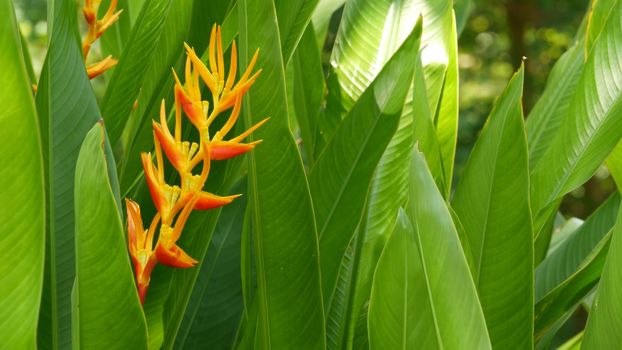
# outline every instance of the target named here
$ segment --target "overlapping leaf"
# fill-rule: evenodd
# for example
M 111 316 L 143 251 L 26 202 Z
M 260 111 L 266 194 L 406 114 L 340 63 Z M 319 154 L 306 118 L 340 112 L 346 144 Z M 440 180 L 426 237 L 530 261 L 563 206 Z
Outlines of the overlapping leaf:
M 118 348 L 147 349 L 147 332 L 145 318 L 138 297 L 126 245 L 125 235 L 120 215 L 108 175 L 105 151 L 105 131 L 102 123 L 97 123 L 86 136 L 77 161 L 75 182 L 76 268 L 76 276 L 74 292 L 74 311 L 73 339 L 75 348 L 104 349 Z
M 36 348 L 37 323 L 41 295 L 45 240 L 45 205 L 44 174 L 37 116 L 32 95 L 31 86 L 22 54 L 20 38 L 11 0 L 1 0 L 0 11 L 4 17 L 0 22 L 0 63 L 3 67 L 0 71 L 0 103 L 2 107 L 0 114 L 0 177 L 6 181 L 0 188 L 0 248 L 4 262 L 0 266 L 0 339 L 3 347 L 19 349 Z
M 324 348 L 324 317 L 320 284 L 318 248 L 312 203 L 300 156 L 289 128 L 281 46 L 273 2 L 269 0 L 243 0 L 238 2 L 241 67 L 247 65 L 254 51 L 259 47 L 260 53 L 257 65 L 263 69 L 262 74 L 247 95 L 243 108 L 247 126 L 269 116 L 273 118 L 250 137 L 265 140 L 249 155 L 248 172 L 249 191 L 248 196 L 251 219 L 257 281 L 256 303 L 258 312 L 256 340 L 256 346 L 263 348 Z

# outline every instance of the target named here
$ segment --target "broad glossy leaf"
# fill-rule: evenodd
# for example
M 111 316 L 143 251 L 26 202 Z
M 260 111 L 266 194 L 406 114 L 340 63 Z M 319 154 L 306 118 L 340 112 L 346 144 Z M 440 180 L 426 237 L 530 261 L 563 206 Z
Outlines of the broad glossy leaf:
M 616 216 L 620 202 L 620 194 L 615 194 L 596 211 L 576 230 L 553 251 L 537 268 L 535 272 L 535 325 L 536 339 L 540 338 L 554 322 L 575 306 L 590 290 L 599 279 L 610 238 L 610 232 L 615 222 Z
M 369 299 L 373 274 L 380 254 L 392 230 L 398 209 L 406 201 L 407 195 L 402 189 L 407 187 L 409 155 L 414 144 L 413 131 L 413 118 L 427 117 L 431 127 L 432 137 L 436 139 L 432 117 L 424 114 L 424 108 L 428 107 L 427 98 L 419 100 L 408 92 L 406 100 L 412 99 L 413 103 L 406 102 L 402 111 L 398 127 L 379 161 L 371 181 L 366 205 L 356 233 L 343 258 L 334 297 L 328 311 L 329 331 L 327 335 L 329 346 L 337 347 L 352 346 L 357 337 L 363 336 L 367 338 L 366 332 L 367 324 L 357 328 L 357 324 L 362 315 L 363 308 Z M 423 81 L 420 55 L 413 54 L 416 58 L 414 70 L 415 80 Z M 356 331 L 365 331 L 364 335 L 356 335 Z M 418 105 L 414 101 L 424 101 Z M 344 263 L 350 261 L 350 265 Z
M 614 149 L 610 155 L 607 159 L 606 163 L 609 171 L 617 186 L 619 191 L 622 191 L 622 142 L 620 142 Z
M 311 19 L 311 16 L 319 0 L 276 0 L 275 5 L 279 28 L 280 39 L 282 48 L 283 58 L 284 65 L 287 65 L 298 44 L 305 30 Z
M 75 182 L 76 266 L 75 303 L 74 310 L 77 314 L 74 319 L 79 323 L 74 326 L 75 348 L 101 349 L 122 348 L 147 349 L 147 333 L 145 319 L 138 297 L 128 254 L 125 235 L 120 215 L 108 175 L 105 151 L 105 130 L 101 121 L 91 129 L 85 139 L 77 160 Z
M 568 109 L 569 117 L 560 127 L 557 136 L 532 172 L 532 206 L 534 217 L 534 225 L 537 233 L 552 210 L 553 206 L 562 196 L 589 179 L 618 143 L 622 134 L 622 118 L 618 118 L 622 110 L 622 67 L 612 54 L 622 49 L 619 38 L 622 31 L 622 3 L 618 3 L 613 10 L 608 21 L 590 53 Z
M 320 47 L 323 47 L 327 32 L 330 20 L 334 12 L 340 8 L 344 4 L 346 0 L 319 0 L 317 5 L 312 15 L 312 21 L 315 29 L 317 45 Z
M 314 158 L 315 140 L 317 132 L 317 118 L 318 118 L 324 93 L 324 78 L 320 54 L 314 36 L 313 25 L 309 24 L 299 43 L 290 63 L 293 65 L 294 75 L 293 93 L 294 97 L 294 106 L 301 136 L 303 141 L 302 146 L 307 163 L 311 165 L 314 163 Z
M 436 187 L 422 154 L 414 150 L 410 169 L 411 173 L 407 213 L 409 222 L 402 215 L 393 234 L 382 255 L 375 273 L 369 309 L 369 338 L 371 348 L 386 348 L 389 343 L 391 348 L 399 348 L 397 344 L 412 344 L 400 348 L 451 349 L 491 349 L 484 317 L 464 254 L 449 211 L 443 197 Z
M 591 0 L 590 11 L 588 15 L 586 33 L 586 38 L 584 52 L 587 56 L 600 36 L 606 24 L 614 6 L 620 1 L 617 0 Z
M 145 62 L 155 58 L 153 54 L 157 46 L 154 42 L 154 38 L 159 38 L 172 1 L 168 0 L 145 0 L 144 5 L 132 29 L 132 33 L 124 46 L 124 50 L 115 69 L 102 101 L 102 114 L 106 122 L 106 126 L 112 144 L 116 145 L 126 124 L 135 101 L 137 97 L 149 65 Z
M 0 63 L 3 67 L 0 71 L 0 103 L 2 107 L 0 114 L 0 177 L 6 181 L 0 188 L 0 230 L 1 234 L 0 243 L 3 260 L 0 270 L 0 338 L 4 347 L 19 349 L 36 348 L 37 323 L 41 295 L 45 240 L 45 202 L 44 177 L 38 121 L 32 95 L 32 88 L 22 54 L 19 33 L 11 0 L 1 0 L 0 5 L 0 13 L 4 13 L 0 24 Z
M 216 227 L 207 253 L 196 283 L 178 335 L 175 341 L 175 348 L 182 349 L 202 349 L 209 348 L 220 349 L 231 348 L 234 342 L 237 328 L 243 311 L 242 288 L 240 274 L 240 242 L 246 204 L 246 200 L 242 198 L 223 208 L 219 221 Z M 241 190 L 243 186 L 238 186 L 237 193 Z
M 48 233 L 46 241 L 46 263 L 42 301 L 38 332 L 39 348 L 68 348 L 71 344 L 71 289 L 75 278 L 74 239 L 74 186 L 75 166 L 79 150 L 85 135 L 101 117 L 98 106 L 85 70 L 79 41 L 75 2 L 68 0 L 56 0 L 48 3 L 50 8 L 49 33 L 51 33 L 50 43 L 38 86 L 36 101 L 40 122 L 46 177 L 48 221 Z M 117 181 L 111 176 L 111 182 Z
M 594 349 L 618 349 L 622 347 L 622 296 L 619 291 L 622 287 L 622 209 L 618 214 L 611 240 L 611 244 L 608 252 L 594 303 L 590 311 L 585 331 L 585 335 L 582 348 L 587 350 Z
M 477 288 L 493 348 L 533 348 L 533 239 L 529 201 L 529 179 L 527 157 L 527 146 L 522 114 L 522 94 L 525 68 L 521 67 L 498 99 L 472 151 L 461 180 L 456 189 L 452 206 L 464 227 L 474 261 L 473 279 Z
M 385 149 L 394 135 L 400 121 L 403 105 L 412 80 L 415 58 L 420 45 L 421 23 L 419 23 L 387 63 L 374 81 L 365 91 L 336 130 L 332 139 L 321 154 L 308 176 L 315 209 L 320 249 L 323 295 L 325 301 L 330 301 L 334 290 L 340 261 L 354 233 L 362 212 L 367 191 L 375 169 Z
M 528 116 L 526 124 L 529 149 L 529 161 L 530 169 L 534 168 L 551 144 L 564 120 L 568 118 L 568 108 L 584 67 L 583 42 L 578 42 L 562 55 L 553 68 L 548 78 L 546 87 L 540 98 Z
M 241 67 L 247 65 L 254 51 L 259 48 L 261 52 L 256 66 L 264 70 L 245 98 L 243 109 L 247 127 L 269 116 L 273 118 L 248 138 L 252 140 L 263 139 L 262 143 L 248 157 L 248 198 L 252 221 L 252 231 L 257 277 L 256 303 L 258 307 L 257 342 L 262 348 L 325 348 L 324 317 L 320 283 L 318 245 L 312 204 L 302 162 L 288 124 L 288 118 L 282 56 L 274 5 L 271 0 L 240 0 L 238 4 Z

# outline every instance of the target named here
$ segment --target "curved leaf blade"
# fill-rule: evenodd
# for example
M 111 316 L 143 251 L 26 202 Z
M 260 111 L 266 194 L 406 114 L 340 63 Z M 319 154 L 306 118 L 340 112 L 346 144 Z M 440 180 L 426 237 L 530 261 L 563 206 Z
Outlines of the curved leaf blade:
M 482 310 L 478 300 L 477 294 L 451 215 L 442 195 L 437 188 L 421 153 L 414 151 L 410 168 L 409 204 L 406 211 L 412 227 L 408 233 L 408 225 L 402 220 L 391 239 L 395 240 L 408 238 L 408 242 L 388 243 L 377 268 L 373 283 L 369 311 L 369 338 L 371 348 L 382 348 L 395 337 L 388 329 L 401 329 L 405 325 L 393 322 L 405 318 L 398 315 L 390 318 L 391 322 L 381 328 L 374 326 L 376 317 L 381 316 L 383 312 L 391 310 L 408 315 L 413 313 L 412 323 L 409 327 L 408 338 L 427 349 L 490 349 L 491 345 Z M 381 301 L 402 305 L 403 301 L 395 293 L 413 298 L 416 302 L 408 304 L 408 308 L 382 307 Z
M 105 130 L 102 123 L 97 123 L 86 136 L 77 161 L 75 182 L 76 226 L 76 278 L 74 318 L 78 323 L 74 325 L 74 339 L 79 342 L 73 345 L 79 348 L 100 349 L 120 348 L 147 349 L 147 333 L 145 319 L 138 297 L 128 254 L 122 222 L 109 178 L 104 145 L 105 141 Z
M 461 180 L 456 190 L 452 206 L 464 227 L 475 264 L 473 274 L 493 347 L 498 348 L 533 348 L 533 239 L 529 201 L 529 181 L 526 138 L 523 123 L 522 98 L 524 71 L 522 65 L 497 101 L 472 151 Z
M 249 155 L 248 172 L 249 190 L 248 197 L 256 265 L 258 317 L 256 339 L 260 347 L 287 348 L 325 348 L 324 319 L 320 281 L 317 238 L 312 204 L 302 162 L 289 127 L 282 55 L 273 1 L 268 0 L 240 0 L 238 4 L 241 66 L 247 65 L 256 48 L 261 50 L 257 66 L 263 69 L 262 74 L 247 95 L 243 107 L 247 127 L 268 116 L 273 118 L 252 135 L 250 139 L 263 139 L 262 143 Z
M 45 198 L 43 165 L 37 116 L 32 95 L 32 90 L 20 46 L 20 38 L 11 0 L 1 0 L 0 11 L 5 16 L 0 23 L 0 64 L 4 67 L 0 71 L 0 103 L 2 107 L 0 114 L 0 178 L 6 180 L 0 188 L 0 233 L 0 250 L 4 252 L 2 265 L 0 267 L 0 338 L 6 348 L 36 348 L 37 325 L 43 279 L 45 236 Z
M 622 110 L 622 67 L 616 59 L 612 59 L 612 52 L 622 51 L 619 35 L 622 30 L 622 3 L 618 2 L 609 17 L 608 21 L 589 55 L 569 108 L 570 115 L 567 121 L 561 125 L 558 135 L 532 172 L 532 188 L 531 192 L 535 231 L 538 232 L 549 215 L 554 203 L 564 195 L 587 180 L 603 162 L 619 141 L 622 134 L 622 118 L 618 118 Z
M 609 249 L 594 303 L 590 311 L 585 331 L 585 336 L 583 340 L 582 348 L 587 350 L 594 349 L 617 349 L 622 347 L 622 296 L 619 291 L 622 286 L 622 209 L 618 214 Z
M 317 220 L 323 288 L 325 301 L 331 301 L 335 286 L 340 261 L 354 233 L 362 212 L 367 190 L 377 165 L 399 124 L 405 99 L 412 82 L 415 58 L 420 45 L 421 29 L 421 22 L 417 23 L 410 34 L 369 87 L 365 91 L 336 130 L 333 137 L 318 159 L 309 176 L 309 181 Z

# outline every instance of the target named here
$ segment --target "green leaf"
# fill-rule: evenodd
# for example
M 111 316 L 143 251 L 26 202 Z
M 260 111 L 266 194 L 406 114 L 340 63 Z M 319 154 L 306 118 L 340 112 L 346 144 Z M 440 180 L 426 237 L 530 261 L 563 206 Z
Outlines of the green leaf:
M 157 46 L 154 42 L 160 35 L 170 8 L 171 0 L 145 0 L 144 4 L 130 35 L 126 43 L 118 64 L 115 68 L 113 74 L 102 101 L 102 114 L 106 122 L 106 126 L 112 145 L 116 145 L 126 124 L 135 101 L 138 96 L 140 89 L 149 65 L 150 60 L 161 58 L 152 55 Z
M 569 106 L 575 91 L 584 66 L 583 53 L 583 45 L 580 41 L 574 45 L 560 57 L 554 66 L 547 80 L 546 88 L 528 116 L 526 124 L 529 148 L 529 161 L 530 169 L 534 168 L 553 141 L 564 119 L 567 115 Z
M 417 23 L 410 34 L 369 87 L 365 91 L 336 130 L 333 137 L 318 159 L 309 176 L 309 180 L 316 216 L 320 248 L 323 294 L 325 301 L 330 301 L 334 292 L 340 261 L 354 233 L 361 216 L 367 191 L 375 169 L 385 149 L 392 138 L 399 124 L 406 95 L 411 85 L 415 59 L 420 44 L 421 32 L 421 22 Z
M 614 7 L 619 1 L 617 0 L 592 0 L 587 22 L 585 46 L 585 54 L 588 55 L 595 43 L 599 38 L 607 23 Z
M 11 0 L 1 0 L 0 5 L 0 13 L 4 13 L 0 24 L 0 63 L 3 67 L 0 71 L 0 103 L 2 107 L 0 114 L 0 178 L 5 180 L 0 189 L 0 231 L 2 235 L 0 242 L 0 249 L 3 253 L 3 261 L 0 267 L 0 338 L 4 347 L 19 349 L 36 348 L 37 323 L 41 294 L 45 240 L 45 203 L 44 176 L 37 116 L 32 96 L 32 90 L 21 49 L 20 38 Z
M 458 37 L 460 35 L 465 27 L 470 16 L 473 5 L 473 0 L 454 0 L 454 8 L 456 19 Z
M 290 63 L 293 65 L 294 75 L 294 83 L 293 88 L 295 112 L 303 142 L 302 147 L 305 153 L 307 164 L 314 164 L 314 158 L 315 142 L 317 131 L 317 122 L 324 94 L 324 80 L 320 52 L 315 41 L 313 25 L 309 24 L 298 45 Z
M 273 118 L 249 137 L 250 141 L 258 139 L 264 140 L 249 156 L 248 173 L 249 189 L 248 198 L 251 217 L 257 279 L 257 294 L 258 316 L 256 340 L 261 348 L 299 348 L 312 349 L 325 347 L 324 318 L 319 270 L 318 245 L 312 204 L 302 162 L 288 124 L 288 114 L 281 47 L 273 3 L 269 0 L 240 0 L 238 4 L 241 66 L 247 65 L 254 51 L 259 48 L 261 53 L 256 65 L 264 70 L 248 93 L 243 105 L 245 120 L 248 127 L 268 116 Z
M 147 349 L 147 333 L 145 319 L 138 297 L 128 254 L 123 226 L 108 174 L 105 151 L 105 130 L 102 123 L 97 123 L 86 136 L 77 160 L 75 181 L 76 265 L 75 313 L 77 312 L 74 338 L 78 341 L 75 348 L 102 349 L 120 348 L 135 349 Z
M 316 40 L 318 47 L 323 47 L 326 36 L 328 29 L 330 20 L 334 12 L 342 6 L 345 2 L 345 0 L 319 0 L 319 1 L 312 15 L 312 21 L 314 26 L 315 32 Z
M 38 86 L 36 102 L 40 122 L 46 178 L 47 204 L 48 215 L 46 245 L 46 262 L 41 310 L 38 329 L 38 346 L 42 349 L 70 348 L 71 344 L 71 291 L 75 276 L 74 209 L 74 186 L 75 166 L 80 147 L 86 134 L 101 117 L 99 109 L 84 67 L 83 58 L 79 40 L 75 2 L 68 0 L 56 0 L 48 3 L 50 15 L 48 24 L 54 26 L 47 31 L 51 34 L 50 43 Z M 116 183 L 116 179 L 111 176 L 111 182 Z
M 606 162 L 609 171 L 616 184 L 619 191 L 622 191 L 622 142 L 620 142 L 614 149 L 607 159 Z
M 529 180 L 526 137 L 523 123 L 522 98 L 524 71 L 522 65 L 497 101 L 472 151 L 461 180 L 456 189 L 452 206 L 464 227 L 475 264 L 473 278 L 477 288 L 493 348 L 533 348 L 533 239 L 529 201 Z
M 602 205 L 577 229 L 573 232 L 561 243 L 550 254 L 537 268 L 535 272 L 535 325 L 536 339 L 540 338 L 549 329 L 553 323 L 574 307 L 591 289 L 598 280 L 607 252 L 610 236 L 610 232 L 615 222 L 617 212 L 620 205 L 620 196 L 616 193 Z
M 242 228 L 246 206 L 246 201 L 242 198 L 223 208 L 212 238 L 211 243 L 194 288 L 180 328 L 179 334 L 175 340 L 175 348 L 182 349 L 219 349 L 232 348 L 243 309 L 242 288 L 240 274 L 240 245 Z
M 535 232 L 537 232 L 554 209 L 554 204 L 564 195 L 588 180 L 618 143 L 622 134 L 622 118 L 618 117 L 622 110 L 622 68 L 617 61 L 610 58 L 613 50 L 621 49 L 618 35 L 622 29 L 622 4 L 618 2 L 600 36 L 589 56 L 568 109 L 568 118 L 560 127 L 555 139 L 532 172 L 532 188 L 531 193 Z
M 137 99 L 137 107 L 131 114 L 123 133 L 123 156 L 119 162 L 122 193 L 126 193 L 136 179 L 138 173 L 142 170 L 139 153 L 147 151 L 153 147 L 152 120 L 159 116 L 160 103 L 163 98 L 171 102 L 174 81 L 171 71 L 173 66 L 181 67 L 183 62 L 183 41 L 188 35 L 190 22 L 192 14 L 192 1 L 175 1 L 171 5 L 165 20 L 161 34 L 154 51 L 153 56 L 159 58 L 151 60 L 145 73 Z M 172 107 L 172 103 L 168 103 L 168 108 Z
M 607 255 L 594 303 L 590 311 L 585 331 L 585 335 L 582 348 L 587 350 L 594 349 L 618 349 L 622 347 L 622 296 L 619 291 L 622 287 L 622 208 L 618 213 L 616 222 L 611 240 L 611 244 Z
M 282 49 L 284 65 L 287 65 L 309 23 L 312 14 L 319 0 L 276 0 L 275 5 L 278 23 Z
M 449 211 L 443 197 L 436 187 L 421 152 L 414 151 L 410 168 L 411 174 L 409 190 L 408 218 L 401 214 L 394 232 L 381 256 L 374 278 L 369 309 L 369 338 L 371 348 L 480 349 L 491 349 L 484 317 L 459 239 Z

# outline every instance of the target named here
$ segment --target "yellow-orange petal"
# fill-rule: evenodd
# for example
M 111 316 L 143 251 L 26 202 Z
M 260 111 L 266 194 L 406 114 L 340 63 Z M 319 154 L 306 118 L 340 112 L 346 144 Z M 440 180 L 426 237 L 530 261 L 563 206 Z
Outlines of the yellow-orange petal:
M 173 137 L 170 132 L 167 128 L 163 127 L 158 123 L 154 121 L 152 121 L 153 130 L 167 158 L 176 170 L 183 172 L 186 165 L 186 161 L 184 157 L 179 150 Z
M 155 251 L 156 256 L 159 262 L 165 265 L 173 267 L 184 268 L 193 267 L 199 262 L 191 257 L 186 253 L 178 246 L 174 244 L 173 246 L 167 249 L 162 244 L 158 244 Z
M 145 178 L 150 191 L 151 196 L 155 206 L 159 213 L 161 212 L 165 199 L 163 194 L 161 190 L 161 187 L 157 180 L 156 175 L 154 171 L 150 153 L 141 153 L 141 158 L 145 175 Z
M 211 143 L 210 150 L 210 158 L 213 160 L 226 160 L 245 153 L 253 149 L 262 140 L 259 140 L 248 144 L 226 141 L 215 141 Z
M 205 125 L 206 121 L 202 112 L 202 106 L 197 106 L 193 101 L 185 92 L 181 86 L 177 85 L 175 87 L 175 92 L 176 96 L 184 111 L 189 120 L 199 129 L 203 129 Z
M 126 198 L 127 224 L 128 238 L 130 246 L 139 247 L 143 247 L 144 235 L 145 232 L 140 212 L 139 204 L 127 198 Z
M 109 69 L 115 66 L 118 62 L 115 58 L 114 60 L 110 54 L 104 59 L 96 63 L 92 64 L 87 67 L 87 73 L 90 80 L 102 74 Z
M 240 194 L 228 196 L 222 197 L 224 196 L 220 196 L 207 192 L 200 192 L 198 195 L 198 199 L 195 204 L 194 209 L 201 210 L 205 210 L 217 208 L 228 204 L 232 202 L 236 198 L 240 197 Z

